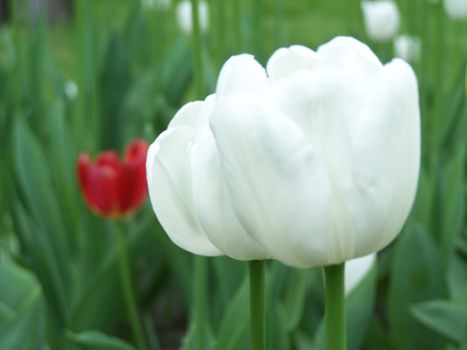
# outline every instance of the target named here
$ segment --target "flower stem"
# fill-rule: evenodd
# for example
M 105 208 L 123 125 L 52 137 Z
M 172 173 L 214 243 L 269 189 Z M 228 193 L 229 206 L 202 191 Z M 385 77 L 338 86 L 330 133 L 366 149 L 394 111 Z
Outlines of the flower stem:
M 326 350 L 346 350 L 346 325 L 345 302 L 344 281 L 345 263 L 324 267 L 325 283 L 325 330 Z
M 199 0 L 192 0 L 192 17 L 193 29 L 192 36 L 194 68 L 195 92 L 197 100 L 203 98 L 204 92 L 204 79 L 202 59 L 202 42 L 200 25 L 199 16 Z
M 250 299 L 250 316 L 251 338 L 252 350 L 262 350 L 266 349 L 265 314 L 265 292 L 264 261 L 254 260 L 249 262 Z
M 253 29 L 254 47 L 255 53 L 257 57 L 262 58 L 262 46 L 261 44 L 263 39 L 262 32 L 262 0 L 253 0 L 253 10 L 252 8 L 253 16 L 252 14 L 253 22 Z
M 199 256 L 194 256 L 194 279 L 193 308 L 192 321 L 195 327 L 195 349 L 200 350 L 205 350 L 206 348 L 207 323 L 206 312 L 206 273 L 207 267 L 206 265 L 207 261 L 205 257 Z
M 137 344 L 138 349 L 142 350 L 146 349 L 143 333 L 139 319 L 136 301 L 131 281 L 131 277 L 126 246 L 125 235 L 121 226 L 121 223 L 117 223 L 117 232 L 119 255 L 119 262 L 120 272 L 123 291 L 127 310 L 134 337 Z

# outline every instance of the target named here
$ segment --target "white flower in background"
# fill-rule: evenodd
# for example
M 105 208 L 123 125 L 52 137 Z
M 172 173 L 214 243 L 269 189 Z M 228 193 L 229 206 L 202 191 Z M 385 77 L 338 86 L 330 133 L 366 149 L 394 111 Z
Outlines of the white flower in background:
M 369 255 L 347 261 L 345 267 L 345 294 L 348 295 L 354 288 L 358 286 L 360 282 L 364 279 L 371 269 L 376 259 L 376 254 L 374 253 Z
M 270 58 L 265 69 L 250 55 L 245 54 L 232 57 L 224 64 L 217 82 L 216 93 L 202 101 L 190 102 L 180 109 L 164 132 L 159 135 L 148 151 L 147 174 L 150 197 L 156 216 L 174 243 L 193 253 L 203 255 L 225 255 L 241 260 L 274 258 L 292 266 L 309 267 L 336 264 L 381 250 L 399 234 L 412 206 L 418 181 L 420 158 L 420 122 L 417 81 L 412 69 L 404 60 L 396 59 L 384 66 L 367 46 L 352 38 L 338 37 L 314 51 L 302 46 L 278 49 Z
M 467 19 L 467 0 L 444 0 L 444 6 L 446 13 L 451 19 L 456 20 L 460 20 Z
M 403 34 L 395 38 L 394 45 L 395 55 L 409 62 L 413 62 L 418 60 L 420 56 L 421 52 L 421 42 L 419 38 L 412 36 Z
M 64 89 L 65 93 L 68 98 L 68 99 L 72 100 L 76 98 L 78 94 L 78 88 L 76 84 L 73 80 L 68 80 L 65 82 Z
M 400 21 L 400 17 L 397 5 L 393 0 L 379 0 L 377 1 L 364 1 L 361 3 L 363 12 L 366 31 L 369 38 L 375 41 L 381 42 L 388 41 L 393 38 L 399 29 Z
M 159 8 L 165 10 L 169 9 L 172 4 L 172 1 L 170 0 L 142 0 L 142 3 L 143 9 L 148 10 Z
M 192 4 L 190 0 L 185 0 L 180 2 L 177 6 L 176 13 L 178 24 L 181 30 L 186 34 L 191 34 L 192 30 Z M 206 31 L 208 27 L 209 16 L 209 12 L 208 5 L 205 1 L 200 1 L 198 7 L 200 28 L 202 31 Z

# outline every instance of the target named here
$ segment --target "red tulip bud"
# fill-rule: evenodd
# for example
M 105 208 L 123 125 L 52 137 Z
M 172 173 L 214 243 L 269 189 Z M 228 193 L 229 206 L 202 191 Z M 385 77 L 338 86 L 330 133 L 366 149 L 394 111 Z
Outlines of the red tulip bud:
M 79 182 L 87 204 L 94 212 L 105 217 L 119 217 L 127 213 L 138 209 L 145 199 L 147 191 L 146 174 L 146 164 L 147 142 L 144 140 L 134 140 L 126 149 L 123 159 L 121 161 L 115 151 L 105 151 L 97 155 L 93 163 L 87 153 L 82 153 L 79 157 L 77 167 Z

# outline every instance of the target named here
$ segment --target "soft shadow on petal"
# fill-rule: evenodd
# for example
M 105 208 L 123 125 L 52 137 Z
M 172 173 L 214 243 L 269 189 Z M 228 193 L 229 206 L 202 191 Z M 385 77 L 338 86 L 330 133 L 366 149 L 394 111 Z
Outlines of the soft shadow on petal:
M 253 237 L 249 236 L 238 220 L 232 207 L 230 198 L 223 178 L 221 173 L 219 159 L 217 149 L 210 129 L 206 126 L 201 132 L 198 137 L 198 141 L 192 152 L 193 186 L 193 191 L 194 201 L 200 223 L 204 231 L 214 245 L 226 255 L 239 260 L 251 260 L 255 259 L 259 260 L 268 259 L 270 255 L 264 247 Z
M 328 260 L 325 234 L 327 216 L 329 208 L 330 184 L 322 160 L 315 153 L 296 124 L 272 109 L 267 109 L 267 103 L 262 103 L 256 98 L 242 94 L 237 94 L 226 99 L 218 105 L 211 120 L 211 125 L 220 156 L 221 168 L 234 209 L 243 227 L 269 250 L 274 258 L 293 266 L 315 266 L 327 264 Z
M 354 171 L 353 176 L 355 184 L 351 192 L 345 194 L 356 220 L 359 225 L 356 250 L 356 257 L 382 249 L 395 238 L 402 228 L 413 203 L 417 186 L 420 163 L 420 116 L 418 100 L 418 90 L 415 74 L 408 64 L 399 59 L 395 59 L 380 72 L 367 87 L 363 94 L 365 98 L 361 111 L 349 123 L 352 140 L 351 157 Z
M 159 221 L 173 242 L 182 248 L 196 254 L 205 255 L 220 255 L 221 253 L 216 247 L 212 245 L 202 230 L 200 226 L 195 212 L 192 193 L 190 151 L 193 133 L 189 127 L 180 127 L 171 129 L 161 134 L 150 148 L 148 154 L 148 180 L 149 192 L 153 208 Z

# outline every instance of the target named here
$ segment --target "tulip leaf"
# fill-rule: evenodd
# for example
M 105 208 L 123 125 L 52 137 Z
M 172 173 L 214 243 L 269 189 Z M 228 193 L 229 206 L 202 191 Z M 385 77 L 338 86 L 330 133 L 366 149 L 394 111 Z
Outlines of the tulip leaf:
M 67 332 L 66 336 L 71 345 L 77 345 L 80 350 L 132 350 L 136 349 L 129 344 L 117 338 L 109 336 L 97 331 L 84 331 L 86 332 L 77 333 Z
M 33 267 L 42 283 L 49 302 L 57 306 L 55 310 L 58 323 L 63 326 L 67 308 L 65 300 L 66 291 L 70 278 L 69 263 L 70 251 L 65 228 L 61 215 L 59 203 L 47 169 L 47 162 L 41 146 L 27 127 L 20 121 L 16 121 L 13 134 L 14 157 L 19 186 L 25 202 L 25 206 L 16 205 L 16 211 L 25 220 L 18 220 L 23 238 L 28 248 L 27 252 L 33 262 Z M 25 218 L 30 215 L 30 220 Z
M 414 317 L 423 325 L 455 344 L 460 345 L 467 333 L 467 305 L 460 305 L 456 303 L 442 300 L 435 300 L 418 304 L 411 307 L 411 311 Z
M 64 287 L 61 280 L 59 271 L 54 259 L 52 248 L 48 243 L 46 235 L 38 228 L 38 224 L 35 224 L 33 219 L 29 216 L 23 207 L 17 202 L 14 208 L 15 215 L 17 219 L 18 227 L 18 232 L 26 250 L 34 271 L 43 287 L 44 293 L 55 321 L 61 327 L 63 327 L 66 319 L 66 299 Z
M 247 279 L 244 279 L 225 311 L 224 316 L 217 331 L 217 339 L 214 348 L 216 350 L 232 350 L 236 349 L 239 350 L 244 349 L 247 330 L 249 325 L 249 308 L 245 307 L 248 303 L 248 283 Z
M 125 137 L 124 132 L 128 123 L 132 119 L 126 117 L 124 114 L 123 102 L 127 94 L 129 82 L 128 59 L 127 48 L 123 39 L 119 35 L 115 34 L 111 37 L 105 57 L 105 62 L 101 78 L 101 88 L 102 100 L 101 107 L 102 115 L 100 123 L 101 149 L 114 149 L 119 150 L 124 147 Z M 108 132 L 107 125 L 112 125 L 112 132 Z
M 422 326 L 410 315 L 409 308 L 411 304 L 442 297 L 446 294 L 445 281 L 440 255 L 435 246 L 430 235 L 423 231 L 420 226 L 409 225 L 398 240 L 392 266 L 391 283 L 389 288 L 388 303 L 388 313 L 392 339 L 395 346 L 398 350 L 412 350 L 434 348 L 441 348 L 443 343 L 442 339 L 432 333 Z
M 45 307 L 41 289 L 39 284 L 32 273 L 19 266 L 9 257 L 5 254 L 0 254 L 0 299 L 0 348 L 3 350 L 16 350 L 20 349 L 43 350 L 45 346 L 45 325 L 46 321 L 45 316 Z
M 283 308 L 287 331 L 292 332 L 297 328 L 301 320 L 305 303 L 310 271 L 306 270 L 296 270 L 291 275 L 291 281 L 289 282 L 285 297 L 284 308 Z

